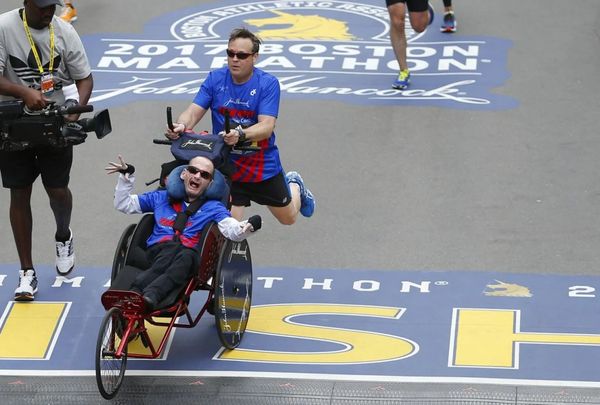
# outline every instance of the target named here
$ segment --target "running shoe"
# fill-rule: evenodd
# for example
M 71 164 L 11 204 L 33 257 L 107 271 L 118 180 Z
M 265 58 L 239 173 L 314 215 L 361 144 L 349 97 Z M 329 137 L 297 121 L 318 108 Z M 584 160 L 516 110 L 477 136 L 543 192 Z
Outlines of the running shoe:
M 410 82 L 410 73 L 408 69 L 406 69 L 401 71 L 395 81 L 392 85 L 393 88 L 400 90 L 406 89 L 408 86 Z
M 60 18 L 66 22 L 71 23 L 77 20 L 77 12 L 75 8 L 72 4 L 68 3 L 65 2 L 62 13 L 61 12 Z
M 456 32 L 456 22 L 455 17 L 453 12 L 448 12 L 444 14 L 443 24 L 441 26 L 440 31 L 446 33 L 452 33 Z
M 300 190 L 301 204 L 300 212 L 303 216 L 308 217 L 312 216 L 314 212 L 316 204 L 315 200 L 313 195 L 308 188 L 305 187 L 304 182 L 300 174 L 294 171 L 291 171 L 286 174 L 286 179 L 288 183 L 294 183 L 298 184 Z
M 59 241 L 55 241 L 56 245 L 56 257 L 55 264 L 57 273 L 62 276 L 66 276 L 73 270 L 74 266 L 75 258 L 73 244 L 73 233 L 69 228 L 70 235 L 69 239 L 63 242 Z
M 37 278 L 33 269 L 29 269 L 27 270 L 19 270 L 19 282 L 18 286 L 15 291 L 15 301 L 34 301 L 34 295 L 37 291 Z

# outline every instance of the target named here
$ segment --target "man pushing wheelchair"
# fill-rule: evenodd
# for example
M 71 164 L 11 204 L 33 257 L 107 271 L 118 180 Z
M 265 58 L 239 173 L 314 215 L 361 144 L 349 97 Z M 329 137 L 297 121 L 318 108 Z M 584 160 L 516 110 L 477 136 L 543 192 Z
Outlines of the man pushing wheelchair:
M 246 221 L 237 221 L 222 201 L 228 187 L 221 173 L 215 170 L 213 162 L 205 156 L 197 156 L 191 159 L 188 164 L 177 167 L 170 174 L 167 180 L 165 189 L 159 189 L 138 195 L 132 194 L 135 178 L 133 165 L 125 163 L 124 159 L 119 155 L 118 162 L 110 162 L 105 169 L 108 174 L 119 173 L 114 199 L 114 205 L 117 210 L 127 214 L 153 212 L 154 220 L 153 230 L 147 241 L 145 256 L 149 267 L 134 278 L 131 290 L 142 294 L 147 309 L 154 309 L 172 291 L 182 289 L 198 267 L 200 254 L 198 244 L 203 229 L 212 222 L 217 223 L 220 232 L 227 238 L 234 241 L 242 241 L 261 227 L 261 218 L 257 214 Z

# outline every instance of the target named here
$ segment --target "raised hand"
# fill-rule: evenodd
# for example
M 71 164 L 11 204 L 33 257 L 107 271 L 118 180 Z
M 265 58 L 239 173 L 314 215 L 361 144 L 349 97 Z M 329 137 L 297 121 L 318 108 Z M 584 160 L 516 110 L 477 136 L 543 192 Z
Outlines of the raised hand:
M 119 153 L 118 157 L 119 163 L 111 162 L 108 163 L 108 166 L 105 167 L 105 171 L 109 174 L 118 173 L 126 173 L 128 170 L 129 165 L 124 161 L 123 157 Z

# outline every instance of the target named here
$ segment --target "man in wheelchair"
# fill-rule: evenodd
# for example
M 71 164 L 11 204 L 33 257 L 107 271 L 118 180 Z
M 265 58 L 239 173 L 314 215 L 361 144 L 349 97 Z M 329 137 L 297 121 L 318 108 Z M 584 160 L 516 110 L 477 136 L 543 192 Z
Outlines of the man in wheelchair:
M 149 267 L 134 279 L 131 290 L 142 294 L 147 308 L 154 309 L 171 291 L 182 289 L 198 267 L 200 254 L 198 244 L 203 228 L 212 222 L 216 222 L 220 231 L 225 237 L 234 241 L 241 241 L 261 227 L 261 218 L 257 215 L 241 222 L 233 218 L 223 202 L 223 195 L 227 193 L 227 186 L 222 174 L 215 169 L 211 160 L 202 156 L 193 157 L 187 165 L 180 166 L 172 171 L 167 180 L 166 189 L 159 189 L 138 195 L 132 194 L 135 178 L 133 165 L 126 163 L 120 154 L 117 162 L 110 162 L 105 169 L 107 174 L 120 173 L 114 195 L 114 205 L 117 210 L 127 214 L 153 212 L 154 218 L 154 229 L 147 241 L 146 257 Z

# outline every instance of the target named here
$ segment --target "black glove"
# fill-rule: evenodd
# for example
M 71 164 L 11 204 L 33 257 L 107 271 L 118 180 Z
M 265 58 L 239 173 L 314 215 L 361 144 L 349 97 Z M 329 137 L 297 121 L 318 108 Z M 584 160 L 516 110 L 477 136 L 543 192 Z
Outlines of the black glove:
M 84 132 L 81 125 L 75 122 L 69 122 L 64 125 L 62 129 L 62 134 L 67 145 L 77 145 L 83 143 L 87 137 L 87 133 Z
M 251 224 L 253 228 L 253 232 L 257 231 L 261 228 L 262 224 L 262 220 L 260 216 L 261 215 L 254 215 L 248 219 L 248 223 L 250 223 Z
M 76 106 L 80 103 L 77 100 L 73 99 L 67 99 L 64 104 L 60 105 L 58 109 L 58 113 L 62 115 L 66 114 L 68 109 L 72 107 Z
M 119 173 L 124 174 L 122 175 L 128 174 L 132 175 L 135 171 L 135 167 L 131 164 L 126 164 L 127 166 L 127 168 L 122 170 L 119 170 Z

